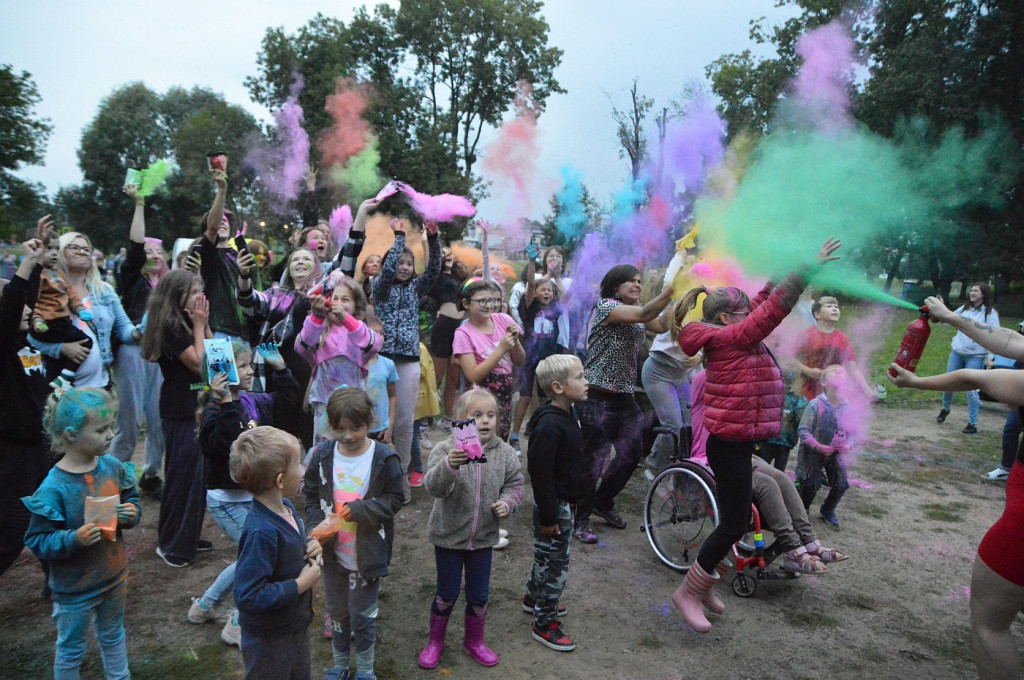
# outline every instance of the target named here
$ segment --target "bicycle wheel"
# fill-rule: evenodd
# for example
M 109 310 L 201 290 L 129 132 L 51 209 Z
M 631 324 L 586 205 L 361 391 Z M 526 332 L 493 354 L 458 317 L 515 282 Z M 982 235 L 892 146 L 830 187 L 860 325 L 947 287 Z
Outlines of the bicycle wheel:
M 718 510 L 714 494 L 708 482 L 711 478 L 685 466 L 676 466 L 662 471 L 653 481 L 648 492 L 644 509 L 644 517 L 647 535 L 652 548 L 661 561 L 670 567 L 682 572 L 687 571 L 696 558 L 702 544 L 718 523 Z

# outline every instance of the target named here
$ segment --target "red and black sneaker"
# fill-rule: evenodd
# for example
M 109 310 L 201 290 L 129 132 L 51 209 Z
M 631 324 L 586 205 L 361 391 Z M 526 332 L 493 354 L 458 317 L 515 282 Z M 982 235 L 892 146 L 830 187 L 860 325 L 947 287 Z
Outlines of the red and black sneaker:
M 562 631 L 559 623 L 555 621 L 543 627 L 539 627 L 535 622 L 532 627 L 532 635 L 533 639 L 554 650 L 562 652 L 572 652 L 576 647 L 576 643 Z
M 532 614 L 534 611 L 536 603 L 529 595 L 524 595 L 521 600 L 522 606 L 524 611 Z M 559 603 L 557 610 L 557 617 L 564 617 L 567 613 L 567 609 Z

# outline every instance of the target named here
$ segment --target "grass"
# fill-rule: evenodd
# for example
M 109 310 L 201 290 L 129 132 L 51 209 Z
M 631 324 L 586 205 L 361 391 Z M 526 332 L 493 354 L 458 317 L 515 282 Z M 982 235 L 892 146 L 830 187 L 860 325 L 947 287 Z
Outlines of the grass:
M 787 624 L 800 627 L 811 628 L 823 627 L 832 628 L 837 628 L 839 624 L 838 620 L 823 612 L 819 611 L 811 611 L 789 608 L 785 608 L 781 610 L 783 618 Z
M 962 513 L 968 508 L 967 504 L 957 501 L 944 504 L 940 503 L 933 503 L 925 504 L 922 508 L 924 511 L 926 518 L 936 521 L 951 522 L 963 522 Z
M 638 644 L 642 647 L 653 649 L 657 649 L 662 647 L 662 644 L 659 638 L 653 635 L 649 635 L 642 637 L 638 640 Z
M 884 517 L 887 513 L 887 511 L 876 505 L 869 503 L 865 503 L 855 508 L 855 512 L 864 516 L 874 518 L 879 518 Z

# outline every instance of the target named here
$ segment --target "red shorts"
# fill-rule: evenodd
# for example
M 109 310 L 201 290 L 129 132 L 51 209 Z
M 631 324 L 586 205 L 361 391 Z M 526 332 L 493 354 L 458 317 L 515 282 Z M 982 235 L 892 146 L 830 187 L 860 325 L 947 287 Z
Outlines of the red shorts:
M 985 535 L 978 549 L 978 555 L 985 564 L 1000 576 L 1013 584 L 1024 587 L 1024 464 L 1018 461 L 1013 464 L 1006 486 L 1006 503 L 1004 513 Z

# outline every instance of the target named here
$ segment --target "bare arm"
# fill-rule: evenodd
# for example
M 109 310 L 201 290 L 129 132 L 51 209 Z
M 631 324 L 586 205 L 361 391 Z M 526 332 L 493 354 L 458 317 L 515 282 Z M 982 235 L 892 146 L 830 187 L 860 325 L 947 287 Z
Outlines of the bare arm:
M 1017 406 L 1024 405 L 1024 372 L 1011 369 L 994 369 L 990 370 L 962 369 L 947 373 L 924 377 L 917 376 L 893 363 L 887 373 L 890 380 L 897 386 L 930 391 L 957 392 L 980 389 L 1003 403 Z M 891 376 L 893 371 L 897 373 L 896 377 Z
M 126 185 L 124 188 L 125 193 L 134 199 L 135 207 L 129 233 L 130 241 L 137 243 L 145 243 L 145 228 L 144 209 L 145 201 L 144 197 L 137 195 L 138 187 L 131 185 Z
M 525 304 L 527 308 L 531 305 L 535 297 L 536 289 L 535 275 L 536 271 L 535 263 L 532 257 L 529 258 L 526 270 L 526 287 L 524 295 Z
M 967 336 L 992 353 L 1018 360 L 1024 360 L 1024 336 L 1015 331 L 995 325 L 974 321 L 961 316 L 948 309 L 939 297 L 928 297 L 924 303 L 929 309 L 930 316 L 938 321 L 950 325 Z
M 661 326 L 657 323 L 651 324 L 671 302 L 673 290 L 671 286 L 665 288 L 654 298 L 642 307 L 633 305 L 618 305 L 608 314 L 607 323 L 616 324 L 643 323 L 649 324 L 648 329 L 658 333 Z
M 205 229 L 205 234 L 208 240 L 215 244 L 218 242 L 217 233 L 220 226 L 223 221 L 226 197 L 227 181 L 226 173 L 220 170 L 212 170 L 210 174 L 217 186 L 217 192 L 212 206 L 209 212 Z

